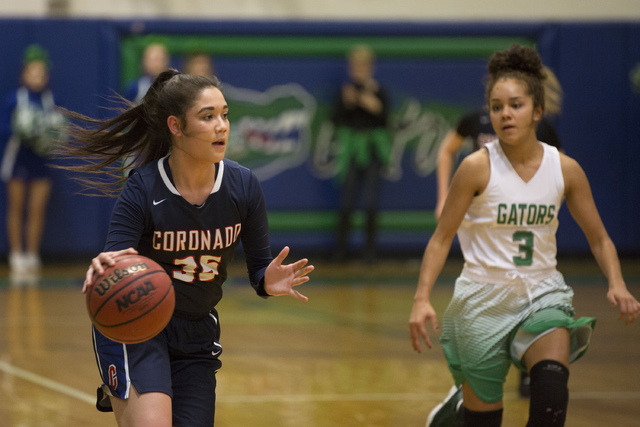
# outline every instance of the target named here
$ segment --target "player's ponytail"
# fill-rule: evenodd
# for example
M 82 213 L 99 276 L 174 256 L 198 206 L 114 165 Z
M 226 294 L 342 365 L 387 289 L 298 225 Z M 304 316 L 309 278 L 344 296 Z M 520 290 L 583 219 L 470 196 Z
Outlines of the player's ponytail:
M 179 118 L 182 126 L 186 125 L 186 113 L 194 104 L 197 97 L 204 88 L 213 86 L 221 90 L 218 78 L 183 74 L 172 68 L 161 73 L 155 80 L 138 106 L 121 97 L 116 98 L 120 106 L 113 109 L 120 114 L 112 118 L 103 120 L 95 119 L 67 110 L 61 109 L 65 114 L 81 124 L 74 123 L 69 128 L 69 140 L 59 145 L 54 155 L 73 161 L 71 165 L 57 166 L 63 169 L 86 173 L 107 175 L 106 179 L 94 180 L 82 177 L 77 177 L 88 189 L 97 191 L 88 194 L 114 196 L 118 194 L 127 176 L 125 172 L 132 168 L 139 167 L 163 157 L 170 153 L 172 145 L 172 135 L 168 128 L 167 118 L 172 115 Z M 77 163 L 78 159 L 83 159 L 82 165 Z

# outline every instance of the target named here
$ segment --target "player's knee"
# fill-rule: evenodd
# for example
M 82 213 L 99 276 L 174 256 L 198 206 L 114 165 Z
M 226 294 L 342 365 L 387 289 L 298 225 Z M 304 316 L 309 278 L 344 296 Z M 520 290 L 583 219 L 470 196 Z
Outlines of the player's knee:
M 532 367 L 530 372 L 531 384 L 531 396 L 528 427 L 536 427 L 541 426 L 550 427 L 563 426 L 565 422 L 569 396 L 568 387 L 569 370 L 562 363 L 552 360 L 543 360 Z

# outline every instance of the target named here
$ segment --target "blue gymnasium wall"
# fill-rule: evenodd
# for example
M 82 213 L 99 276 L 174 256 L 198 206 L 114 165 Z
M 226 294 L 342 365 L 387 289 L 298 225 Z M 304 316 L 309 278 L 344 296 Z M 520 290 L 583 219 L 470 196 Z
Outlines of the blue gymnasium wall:
M 590 179 L 594 196 L 604 222 L 620 253 L 640 254 L 640 226 L 634 215 L 640 206 L 640 175 L 636 166 L 640 153 L 640 94 L 634 93 L 629 82 L 629 72 L 640 60 L 640 24 L 621 23 L 599 24 L 554 23 L 550 24 L 504 24 L 294 23 L 147 21 L 143 24 L 127 21 L 73 20 L 18 20 L 0 20 L 0 94 L 8 94 L 17 84 L 23 50 L 29 43 L 39 43 L 49 51 L 54 64 L 51 75 L 51 86 L 59 105 L 95 117 L 105 116 L 105 97 L 113 90 L 122 90 L 120 45 L 129 36 L 147 34 L 183 35 L 352 37 L 354 42 L 363 37 L 501 37 L 530 40 L 535 43 L 546 64 L 556 71 L 565 91 L 564 113 L 557 119 L 557 127 L 567 153 L 579 161 Z M 441 117 L 453 122 L 463 111 L 481 105 L 483 101 L 482 79 L 485 73 L 485 57 L 445 56 L 430 57 L 383 56 L 379 58 L 377 77 L 391 92 L 394 111 L 399 115 L 407 99 L 417 99 L 424 109 L 439 109 Z M 235 87 L 264 91 L 273 86 L 296 82 L 315 98 L 320 116 L 325 115 L 346 72 L 343 56 L 252 56 L 222 55 L 215 58 L 216 70 L 224 82 Z M 62 172 L 57 170 L 42 251 L 46 258 L 90 257 L 102 248 L 113 200 L 76 195 L 79 187 Z M 337 208 L 337 189 L 332 179 L 316 172 L 309 157 L 299 165 L 262 181 L 269 210 L 332 210 Z M 402 179 L 385 180 L 381 187 L 382 209 L 431 210 L 435 203 L 435 176 L 416 173 L 414 153 L 407 149 L 402 158 Z M 583 254 L 589 251 L 586 240 L 564 207 L 557 241 L 561 252 Z M 273 244 L 328 250 L 334 241 L 329 233 L 273 233 Z M 400 248 L 421 251 L 428 238 L 428 232 L 382 233 L 382 248 Z M 0 186 L 0 223 L 5 224 L 5 186 Z M 0 253 L 7 253 L 6 231 L 0 233 Z

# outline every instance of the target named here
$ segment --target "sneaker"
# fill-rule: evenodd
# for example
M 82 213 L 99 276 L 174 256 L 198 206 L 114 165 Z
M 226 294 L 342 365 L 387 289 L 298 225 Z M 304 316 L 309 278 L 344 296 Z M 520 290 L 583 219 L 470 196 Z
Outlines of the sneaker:
M 462 386 L 453 386 L 444 400 L 432 410 L 427 419 L 426 427 L 456 427 L 458 420 L 458 413 L 459 409 L 462 404 Z
M 39 255 L 36 253 L 32 253 L 30 252 L 24 255 L 24 260 L 27 270 L 34 272 L 38 272 L 41 268 L 41 261 Z
M 28 271 L 28 263 L 26 255 L 20 252 L 11 252 L 9 256 L 9 266 L 12 273 L 20 273 Z

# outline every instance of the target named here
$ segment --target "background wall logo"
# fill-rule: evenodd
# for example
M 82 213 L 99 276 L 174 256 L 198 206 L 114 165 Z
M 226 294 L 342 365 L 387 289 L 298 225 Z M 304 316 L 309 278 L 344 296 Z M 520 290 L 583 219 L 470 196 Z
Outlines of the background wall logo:
M 288 169 L 296 168 L 307 160 L 311 145 L 311 135 L 310 126 L 316 111 L 316 100 L 300 84 L 291 83 L 272 87 L 264 92 L 238 88 L 225 84 L 224 91 L 230 110 L 231 129 L 226 156 L 251 169 L 260 180 L 264 181 Z
M 433 111 L 422 105 L 418 99 L 408 98 L 404 103 L 400 110 L 393 114 L 390 127 L 391 135 L 391 150 L 389 162 L 383 172 L 383 177 L 390 181 L 400 181 L 403 176 L 403 167 L 412 166 L 416 175 L 420 177 L 428 176 L 436 169 L 438 152 L 439 147 L 450 127 L 449 123 L 443 114 L 437 111 Z M 313 158 L 313 171 L 318 178 L 325 179 L 334 177 L 337 171 L 336 162 L 339 149 L 333 123 L 328 119 L 323 121 L 318 132 Z M 408 158 L 411 163 L 405 163 Z

